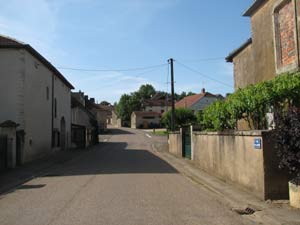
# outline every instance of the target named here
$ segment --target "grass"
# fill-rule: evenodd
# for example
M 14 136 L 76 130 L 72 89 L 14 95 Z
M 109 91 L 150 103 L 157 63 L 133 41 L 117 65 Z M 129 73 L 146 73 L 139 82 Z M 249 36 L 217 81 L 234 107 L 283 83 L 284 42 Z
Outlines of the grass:
M 168 132 L 166 131 L 155 131 L 151 133 L 158 136 L 167 136 Z

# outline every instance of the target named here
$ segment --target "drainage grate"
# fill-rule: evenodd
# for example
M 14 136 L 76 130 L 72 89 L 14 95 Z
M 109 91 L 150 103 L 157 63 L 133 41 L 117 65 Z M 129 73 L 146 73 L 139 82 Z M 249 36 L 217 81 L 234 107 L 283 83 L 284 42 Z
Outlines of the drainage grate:
M 248 207 L 244 209 L 237 209 L 239 208 L 232 209 L 232 210 L 240 215 L 251 215 L 255 213 L 257 211 L 251 208 Z

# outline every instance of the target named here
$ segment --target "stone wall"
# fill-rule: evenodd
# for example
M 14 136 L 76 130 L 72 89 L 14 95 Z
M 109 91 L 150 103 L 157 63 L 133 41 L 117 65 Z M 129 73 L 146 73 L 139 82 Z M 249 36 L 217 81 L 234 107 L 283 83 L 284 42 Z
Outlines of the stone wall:
M 179 157 L 182 157 L 182 136 L 181 132 L 172 132 L 174 133 L 169 133 L 169 140 L 168 138 L 169 146 L 169 152 Z
M 288 176 L 282 171 L 278 170 L 278 162 L 275 149 L 269 132 L 255 131 L 241 131 L 239 132 L 228 133 L 208 132 L 194 132 L 193 136 L 194 154 L 194 161 L 196 165 L 205 171 L 218 177 L 225 181 L 234 183 L 248 190 L 261 199 L 288 199 Z M 261 148 L 257 150 L 254 146 L 254 140 L 260 140 L 261 144 Z

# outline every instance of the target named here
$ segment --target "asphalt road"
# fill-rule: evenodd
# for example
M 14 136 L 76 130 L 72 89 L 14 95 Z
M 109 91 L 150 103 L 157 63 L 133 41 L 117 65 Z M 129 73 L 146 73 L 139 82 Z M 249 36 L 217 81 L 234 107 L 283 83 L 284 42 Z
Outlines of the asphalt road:
M 254 224 L 245 218 L 232 211 L 209 191 L 194 183 L 179 173 L 170 165 L 151 152 L 151 145 L 157 138 L 148 136 L 142 131 L 127 129 L 118 130 L 114 129 L 112 135 L 104 139 L 105 142 L 83 153 L 78 157 L 49 169 L 45 175 L 34 179 L 5 194 L 0 196 L 0 225 L 110 225 L 197 225 Z

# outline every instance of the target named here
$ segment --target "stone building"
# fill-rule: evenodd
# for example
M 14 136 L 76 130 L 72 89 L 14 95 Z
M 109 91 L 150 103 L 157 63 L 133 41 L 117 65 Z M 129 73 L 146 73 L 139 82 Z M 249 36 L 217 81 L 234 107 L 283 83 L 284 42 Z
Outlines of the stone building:
M 17 164 L 30 161 L 58 149 L 66 149 L 70 147 L 71 139 L 71 94 L 72 84 L 48 61 L 33 48 L 29 45 L 5 36 L 0 36 L 0 103 L 1 107 L 0 114 L 0 123 L 7 121 L 12 121 L 18 124 L 16 131 L 16 147 L 13 151 L 13 167 Z
M 151 111 L 163 114 L 165 112 L 166 112 L 171 109 L 171 97 L 167 98 L 169 97 L 161 94 L 162 93 L 157 92 L 151 99 L 147 99 L 143 101 L 143 105 L 144 111 L 150 112 Z
M 71 134 L 72 146 L 74 148 L 85 148 L 94 144 L 98 143 L 98 129 L 96 117 L 92 112 L 87 109 L 86 104 L 85 105 L 86 100 L 84 96 L 84 93 L 79 91 L 80 92 L 73 92 L 72 95 L 71 103 L 72 121 L 72 136 Z
M 157 112 L 136 111 L 135 111 L 131 113 L 131 128 L 137 129 L 140 128 L 146 129 L 151 128 L 156 128 L 160 127 L 161 114 Z
M 254 84 L 263 81 L 272 79 L 277 75 L 286 72 L 299 70 L 299 47 L 300 35 L 299 31 L 300 19 L 300 1 L 296 0 L 256 0 L 248 10 L 244 14 L 244 16 L 250 17 L 251 23 L 252 37 L 229 55 L 226 60 L 234 64 L 234 77 L 235 89 L 246 87 L 250 84 Z
M 194 112 L 200 111 L 202 110 L 209 105 L 218 100 L 224 99 L 223 98 L 223 96 L 219 95 L 215 95 L 205 91 L 204 87 L 201 92 L 201 93 L 195 95 L 191 95 L 184 98 L 177 102 L 176 101 L 175 108 L 183 108 L 190 109 Z

